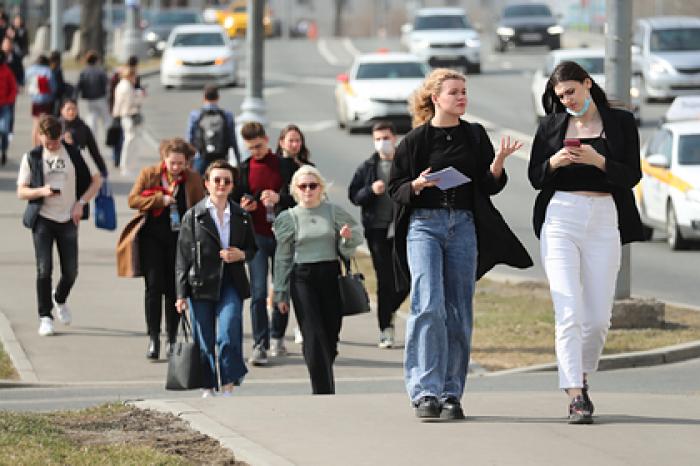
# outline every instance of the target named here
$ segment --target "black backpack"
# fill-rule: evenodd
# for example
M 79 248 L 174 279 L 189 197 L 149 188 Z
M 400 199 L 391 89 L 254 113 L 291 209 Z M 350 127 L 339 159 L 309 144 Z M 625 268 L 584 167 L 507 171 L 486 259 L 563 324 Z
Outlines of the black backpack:
M 222 109 L 202 109 L 201 114 L 195 125 L 195 131 L 193 144 L 204 158 L 211 160 L 227 157 L 228 150 L 232 143 L 228 131 L 225 113 Z

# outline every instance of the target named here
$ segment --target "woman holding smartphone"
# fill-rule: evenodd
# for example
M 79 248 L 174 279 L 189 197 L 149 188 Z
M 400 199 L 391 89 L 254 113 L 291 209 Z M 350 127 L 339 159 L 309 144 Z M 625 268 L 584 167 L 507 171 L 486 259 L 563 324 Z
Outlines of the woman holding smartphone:
M 609 327 L 617 274 L 620 264 L 622 244 L 643 239 L 641 222 L 631 190 L 641 178 L 639 155 L 639 137 L 633 115 L 628 111 L 612 107 L 604 92 L 583 68 L 573 62 L 563 62 L 556 67 L 549 79 L 542 97 L 543 106 L 548 114 L 539 126 L 533 142 L 529 166 L 529 179 L 534 188 L 540 190 L 535 203 L 533 221 L 536 234 L 541 241 L 541 257 L 549 283 L 555 312 L 555 342 L 559 371 L 559 386 L 569 394 L 569 424 L 592 424 L 594 407 L 588 393 L 588 375 L 596 370 Z

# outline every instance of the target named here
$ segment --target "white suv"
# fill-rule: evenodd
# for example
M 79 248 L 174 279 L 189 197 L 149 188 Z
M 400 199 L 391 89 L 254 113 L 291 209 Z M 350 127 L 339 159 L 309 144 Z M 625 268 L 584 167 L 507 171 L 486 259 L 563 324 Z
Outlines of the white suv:
M 403 34 L 402 41 L 405 47 L 413 54 L 425 60 L 432 66 L 454 66 L 463 67 L 467 73 L 481 73 L 481 44 L 478 32 L 471 26 L 463 9 L 459 8 L 425 8 L 417 11 L 413 25 L 407 24 L 402 29 Z
M 668 99 L 678 96 L 696 94 L 700 93 L 700 17 L 656 17 L 639 19 L 634 30 L 633 46 L 635 65 L 640 69 L 643 76 L 645 93 L 648 100 L 657 99 Z

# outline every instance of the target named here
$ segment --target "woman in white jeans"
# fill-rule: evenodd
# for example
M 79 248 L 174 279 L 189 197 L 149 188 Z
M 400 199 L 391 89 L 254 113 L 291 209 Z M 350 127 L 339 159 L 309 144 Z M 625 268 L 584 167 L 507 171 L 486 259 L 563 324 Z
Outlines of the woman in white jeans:
M 628 111 L 611 107 L 604 92 L 583 68 L 573 62 L 563 62 L 552 72 L 542 98 L 543 105 L 548 114 L 539 126 L 533 144 L 529 167 L 529 179 L 534 188 L 540 190 L 535 204 L 533 221 L 536 235 L 540 238 L 542 260 L 549 283 L 555 314 L 555 343 L 559 372 L 559 386 L 569 394 L 569 422 L 575 424 L 592 423 L 593 406 L 588 393 L 587 376 L 597 369 L 609 327 L 617 273 L 620 265 L 621 244 L 642 240 L 642 225 L 634 201 L 632 190 L 641 177 L 639 157 L 639 137 L 633 115 Z
M 134 67 L 125 67 L 122 72 L 120 81 L 115 90 L 115 94 L 114 105 L 112 115 L 116 118 L 120 118 L 121 124 L 124 134 L 124 144 L 122 149 L 121 162 L 121 171 L 122 175 L 127 175 L 134 171 L 129 164 L 129 160 L 131 160 L 131 165 L 134 165 L 135 150 L 142 141 L 142 121 L 141 107 L 143 99 L 143 90 L 136 88 L 137 73 Z

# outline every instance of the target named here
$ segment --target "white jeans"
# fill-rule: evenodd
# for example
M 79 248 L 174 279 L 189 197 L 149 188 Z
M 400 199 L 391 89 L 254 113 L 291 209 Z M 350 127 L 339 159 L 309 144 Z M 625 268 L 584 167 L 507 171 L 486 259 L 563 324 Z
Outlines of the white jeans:
M 122 149 L 120 166 L 122 174 L 127 174 L 135 172 L 139 168 L 138 165 L 137 157 L 141 155 L 137 150 L 143 150 L 143 124 L 134 125 L 132 118 L 127 116 L 121 118 L 121 122 L 124 134 L 124 143 Z
M 596 370 L 609 328 L 617 274 L 620 266 L 621 248 L 616 208 L 612 196 L 596 197 L 557 191 L 549 203 L 541 233 L 541 250 L 542 260 L 549 283 L 555 314 L 556 351 L 558 363 L 560 389 L 583 387 L 583 373 L 588 374 Z
M 111 119 L 106 98 L 101 98 L 92 100 L 84 99 L 86 106 L 85 121 L 87 125 L 91 130 L 96 140 L 103 142 L 107 127 L 111 124 Z M 102 130 L 98 138 L 98 122 L 100 123 Z

